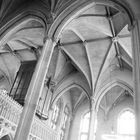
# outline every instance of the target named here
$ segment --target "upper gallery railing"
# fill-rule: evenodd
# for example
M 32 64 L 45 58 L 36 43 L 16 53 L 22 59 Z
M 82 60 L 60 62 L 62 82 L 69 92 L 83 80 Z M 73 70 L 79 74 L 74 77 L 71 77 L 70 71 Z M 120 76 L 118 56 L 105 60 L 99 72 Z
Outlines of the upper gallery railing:
M 9 133 L 14 136 L 17 128 L 20 117 L 20 116 L 22 112 L 23 107 L 10 97 L 7 95 L 6 91 L 2 90 L 0 90 L 0 138 L 7 133 Z M 29 134 L 29 139 L 44 140 L 48 139 L 51 140 L 56 140 L 57 138 L 57 133 L 48 126 L 45 124 L 35 116 L 31 129 L 30 136 Z

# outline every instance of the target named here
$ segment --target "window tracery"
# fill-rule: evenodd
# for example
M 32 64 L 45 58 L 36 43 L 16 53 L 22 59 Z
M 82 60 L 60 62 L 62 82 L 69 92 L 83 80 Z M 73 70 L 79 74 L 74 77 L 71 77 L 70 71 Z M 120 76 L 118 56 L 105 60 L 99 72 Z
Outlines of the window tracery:
M 135 129 L 135 116 L 133 112 L 129 109 L 126 109 L 128 110 L 123 110 L 125 111 L 121 112 L 118 118 L 117 125 L 117 132 L 119 136 L 120 134 L 123 139 L 132 140 L 134 139 Z
M 80 140 L 87 140 L 88 138 L 89 125 L 90 119 L 90 112 L 89 112 L 85 114 L 84 115 L 82 118 L 81 122 L 80 135 Z

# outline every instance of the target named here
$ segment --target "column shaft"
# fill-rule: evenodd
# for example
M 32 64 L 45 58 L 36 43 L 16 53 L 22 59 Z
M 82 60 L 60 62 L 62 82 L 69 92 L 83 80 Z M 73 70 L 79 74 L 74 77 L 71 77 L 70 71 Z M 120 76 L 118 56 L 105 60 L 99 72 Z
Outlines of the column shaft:
M 30 130 L 35 113 L 38 100 L 43 89 L 44 85 L 45 78 L 48 71 L 49 66 L 52 55 L 54 48 L 55 44 L 52 41 L 52 39 L 47 39 L 42 51 L 42 53 L 40 57 L 34 72 L 32 79 L 30 83 L 30 85 L 28 89 L 27 94 L 25 101 L 25 104 L 20 118 L 18 127 L 16 132 L 15 139 L 16 140 L 27 140 L 30 132 Z
M 88 140 L 95 140 L 95 130 L 96 120 L 96 116 L 97 114 L 95 108 L 95 103 L 92 103 L 90 113 L 90 117 L 89 130 Z
M 134 98 L 135 108 L 135 112 L 136 124 L 135 122 L 136 128 L 135 126 L 136 130 L 136 140 L 139 140 L 140 136 L 140 131 L 139 133 L 140 129 L 140 21 L 139 19 L 136 23 L 136 24 L 131 33 L 132 33 L 132 42 L 133 58 L 133 70 L 134 86 Z

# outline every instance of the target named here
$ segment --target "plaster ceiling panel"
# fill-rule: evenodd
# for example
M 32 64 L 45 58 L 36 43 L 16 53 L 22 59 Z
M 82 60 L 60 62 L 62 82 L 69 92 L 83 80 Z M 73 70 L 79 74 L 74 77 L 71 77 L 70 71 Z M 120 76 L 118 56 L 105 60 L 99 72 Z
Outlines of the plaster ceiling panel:
M 13 40 L 27 47 L 35 47 L 33 48 L 43 47 L 43 44 L 34 44 L 36 43 L 32 41 L 27 39 L 28 38 L 21 38 L 18 40 Z
M 113 16 L 117 14 L 118 13 L 120 12 L 116 9 L 112 7 L 106 7 L 106 11 L 107 9 L 111 17 L 112 16 Z
M 65 28 L 68 29 L 75 29 L 80 31 L 80 27 L 82 30 L 83 28 L 87 28 L 87 27 L 91 30 L 97 31 L 109 36 L 112 36 L 112 34 L 109 23 L 108 19 L 105 17 L 91 16 L 88 16 L 84 17 L 80 17 L 76 19 L 75 19 L 69 23 L 67 27 Z
M 111 46 L 109 50 L 109 52 L 108 52 L 103 65 L 102 66 L 102 70 L 101 68 L 100 74 L 98 78 L 98 80 L 96 86 L 97 90 L 99 87 L 99 89 L 103 86 L 106 81 L 107 80 L 111 80 L 111 72 L 115 69 L 117 64 L 116 59 L 116 53 L 114 44 L 111 44 Z
M 21 43 L 17 41 L 13 41 L 15 40 L 11 41 L 13 40 L 9 41 L 8 44 L 12 50 L 17 50 L 28 49 L 26 48 L 30 49 L 29 48 L 26 44 Z
M 68 55 L 78 68 L 82 73 L 83 71 L 83 73 L 87 79 L 90 85 L 91 80 L 91 76 L 89 63 L 87 57 L 85 49 L 83 45 L 81 44 L 76 44 L 74 45 L 67 45 L 62 47 L 64 48 L 62 48 L 67 55 Z
M 130 35 L 130 32 L 128 30 L 128 25 L 127 25 L 119 32 L 118 36 L 120 36 L 120 37 L 124 35 L 125 36 L 126 35 Z
M 67 43 L 76 42 L 82 40 L 71 30 L 65 30 L 62 34 L 61 43 Z
M 122 94 L 124 93 L 124 88 L 123 90 L 120 86 L 116 86 L 112 88 L 106 93 L 105 97 L 106 95 L 106 101 L 107 107 L 109 107 L 113 105 L 113 104 L 121 95 Z
M 130 71 L 134 70 L 133 69 L 133 65 L 128 63 L 127 61 L 123 60 L 122 59 L 122 64 L 124 68 L 129 70 Z
M 102 73 L 106 70 L 109 65 L 111 65 L 111 64 L 113 60 L 116 56 L 116 52 L 115 47 L 113 42 L 111 45 L 111 47 L 108 53 L 108 54 L 104 63 L 104 65 L 102 69 L 102 72 L 100 73 Z
M 67 55 L 63 53 L 65 52 L 63 52 L 59 50 L 58 55 L 56 67 L 54 75 L 54 79 L 59 82 L 61 80 L 66 76 L 73 71 L 76 71 L 74 67 L 71 63 L 69 59 L 67 57 L 66 59 L 64 55 Z
M 131 38 L 129 37 L 125 37 L 123 38 L 119 38 L 118 41 L 119 43 L 128 54 L 132 59 L 132 47 Z
M 70 88 L 70 92 L 72 103 L 72 105 L 75 105 L 81 94 L 81 90 L 75 87 L 71 89 Z
M 56 78 L 56 81 L 60 81 L 64 78 L 66 77 L 64 76 L 67 76 L 74 71 L 76 71 L 76 70 L 73 65 L 69 62 L 65 63 L 65 64 L 61 66 L 61 71 L 59 71 L 58 76 L 54 78 Z M 56 68 L 56 70 L 57 70 L 57 69 Z
M 14 35 L 13 36 L 12 38 L 17 40 L 18 38 L 20 41 L 20 38 L 26 38 L 31 41 L 38 45 L 42 45 L 43 44 L 44 34 L 44 29 L 42 28 L 27 28 L 23 29 L 19 31 Z
M 97 77 L 102 64 L 105 58 L 105 56 L 109 47 L 111 43 L 111 40 L 109 39 L 105 39 L 107 40 L 102 40 L 88 43 L 87 46 L 88 46 L 87 49 L 88 49 L 89 57 L 91 64 L 91 70 L 93 74 L 93 78 L 96 79 Z
M 120 12 L 116 14 L 112 17 L 111 21 L 112 20 L 114 25 L 113 26 L 115 31 L 115 35 L 118 35 L 122 29 L 126 26 L 128 21 L 127 22 L 126 15 L 121 13 L 122 12 Z M 119 20 L 119 25 L 118 23 Z
M 26 37 L 24 38 L 28 37 L 31 38 L 44 37 L 44 29 L 39 27 L 33 27 L 29 28 L 23 28 L 17 32 L 14 36 L 17 37 Z
M 129 63 L 132 65 L 132 59 L 127 53 L 122 46 L 118 43 L 119 47 L 120 53 L 122 57 L 123 58 Z
M 59 51 L 58 54 L 57 62 L 56 66 L 56 70 L 54 75 L 54 79 L 56 79 L 59 75 L 65 66 L 66 64 L 66 59 L 62 53 L 62 51 Z
M 106 15 L 106 13 L 105 6 L 99 5 L 95 5 L 91 7 L 83 12 L 82 15 L 92 14 L 95 15 Z
M 102 109 L 105 109 L 106 105 L 106 99 L 104 95 L 100 103 L 100 107 L 102 107 Z
M 21 50 L 23 51 L 18 51 L 16 52 L 17 56 L 19 56 L 20 57 L 22 61 L 31 61 L 36 60 L 36 58 L 35 54 L 30 51 L 26 50 Z
M 12 12 L 12 14 L 16 11 L 17 11 L 18 8 L 24 5 L 25 5 L 26 2 L 29 2 L 29 0 L 19 0 L 21 1 L 17 0 L 1 0 L 1 5 L 2 3 L 0 10 L 1 15 L 1 19 L 3 19 L 3 17 L 8 17 Z
M 84 24 L 84 27 L 83 24 L 79 25 L 75 30 L 77 30 L 82 36 L 84 40 L 92 40 L 96 39 L 94 40 L 98 39 L 107 38 L 108 36 L 107 35 L 102 33 L 103 32 L 98 31 L 95 29 L 91 29 L 88 25 L 86 28 Z
M 39 28 L 43 28 L 43 26 L 40 22 L 35 20 L 32 20 L 28 22 L 22 27 L 27 28 L 36 28 L 34 27 Z
M 63 11 L 65 6 L 69 6 L 69 4 L 73 1 L 71 0 L 51 0 L 54 2 L 51 2 L 51 7 L 53 11 L 53 12 L 58 14 L 62 12 L 62 9 Z M 43 0 L 45 1 L 47 0 Z M 76 0 L 74 0 L 74 1 L 75 1 Z M 48 5 L 48 2 L 47 3 Z

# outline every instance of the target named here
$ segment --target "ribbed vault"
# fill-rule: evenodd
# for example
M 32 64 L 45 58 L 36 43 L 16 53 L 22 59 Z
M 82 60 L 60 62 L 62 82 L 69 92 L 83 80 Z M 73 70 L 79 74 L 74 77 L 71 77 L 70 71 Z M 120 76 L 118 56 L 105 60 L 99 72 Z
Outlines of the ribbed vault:
M 6 34 L 1 40 L 0 45 L 1 45 L 0 50 L 0 63 L 1 67 L 0 68 L 5 74 L 5 76 L 11 85 L 13 85 L 12 84 L 22 62 L 31 61 L 37 61 L 41 52 L 42 46 L 43 46 L 44 32 L 44 28 L 42 24 L 37 20 L 32 18 L 21 23 Z
M 46 80 L 50 79 L 55 83 L 54 94 L 57 98 L 57 93 L 61 94 L 63 87 L 68 88 L 68 83 L 73 84 L 77 84 L 77 81 L 80 81 L 82 88 L 87 90 L 88 94 L 90 94 L 92 98 L 97 92 L 100 88 L 103 88 L 105 80 L 112 81 L 112 76 L 115 72 L 113 71 L 123 71 L 127 69 L 128 71 L 132 72 L 132 49 L 131 38 L 130 33 L 128 29 L 128 19 L 124 12 L 106 5 L 98 4 L 93 3 L 82 10 L 82 12 L 75 13 L 74 18 L 68 19 L 69 22 L 64 26 L 61 33 L 59 33 L 59 41 L 56 46 L 53 53 L 46 78 Z M 9 20 L 7 15 L 11 13 L 16 15 L 16 9 L 26 7 L 28 12 L 32 15 L 29 11 L 36 11 L 36 14 L 40 15 L 41 12 L 47 18 L 40 21 L 37 16 L 34 20 L 32 16 L 32 18 L 18 23 L 10 30 L 6 30 L 7 32 L 3 33 L 1 37 L 0 48 L 0 77 L 1 87 L 8 84 L 11 86 L 18 71 L 20 67 L 22 62 L 37 61 L 41 53 L 44 42 L 43 42 L 47 34 L 46 28 L 44 27 L 47 23 L 42 24 L 42 21 L 46 21 L 50 24 L 54 24 L 58 20 L 57 17 L 61 11 L 67 10 L 65 6 L 69 4 L 76 1 L 70 0 L 48 0 L 32 1 L 21 0 L 20 2 L 16 0 L 12 1 L 8 0 L 5 2 L 2 0 L 0 3 L 1 7 L 0 12 L 0 29 L 5 22 Z M 72 89 L 71 88 L 69 92 L 71 93 L 71 100 L 76 107 L 83 99 L 83 90 L 79 90 L 78 88 Z M 71 75 L 82 75 L 80 76 L 71 77 Z M 7 90 L 11 89 L 7 85 L 3 88 L 8 87 Z M 84 1 L 80 2 L 84 4 Z
M 119 69 L 121 70 L 126 68 L 127 69 L 132 70 L 132 57 L 131 42 L 131 38 L 130 34 L 128 30 L 128 19 L 127 19 L 125 14 L 121 12 L 116 9 L 106 6 L 102 5 L 95 5 L 87 9 L 78 15 L 77 16 L 77 17 L 73 19 L 66 25 L 61 34 L 60 40 L 61 44 L 61 48 L 69 57 L 80 71 L 83 73 L 87 80 L 90 86 L 93 91 L 93 92 L 97 89 L 99 79 L 101 80 L 103 74 L 111 65 L 115 65 Z

